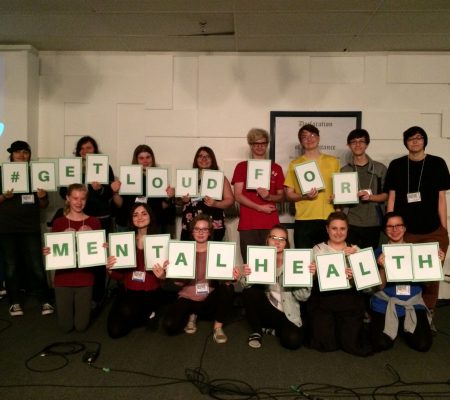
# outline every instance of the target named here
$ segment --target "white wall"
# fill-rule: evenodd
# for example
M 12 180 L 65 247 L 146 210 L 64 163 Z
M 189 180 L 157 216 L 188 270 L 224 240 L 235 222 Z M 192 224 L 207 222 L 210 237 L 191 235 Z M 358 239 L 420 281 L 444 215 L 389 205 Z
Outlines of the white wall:
M 372 157 L 386 163 L 405 152 L 401 137 L 404 130 L 413 125 L 422 126 L 429 134 L 428 152 L 449 159 L 450 152 L 450 53 L 428 54 L 383 53 L 313 54 L 229 54 L 157 53 L 40 52 L 40 67 L 38 154 L 41 158 L 70 155 L 79 136 L 89 134 L 98 140 L 102 152 L 109 154 L 111 164 L 117 172 L 119 165 L 129 164 L 136 144 L 147 143 L 153 148 L 158 163 L 176 168 L 190 166 L 197 147 L 205 143 L 215 150 L 220 166 L 230 179 L 236 162 L 247 157 L 246 133 L 251 126 L 269 129 L 269 111 L 362 111 L 362 126 L 370 132 L 372 140 L 368 151 Z M 228 239 L 237 240 L 235 220 L 228 228 Z M 441 288 L 446 297 L 450 297 L 449 284 Z
M 0 138 L 0 147 L 2 150 L 0 157 L 0 162 L 6 161 L 9 155 L 6 150 L 14 140 L 23 140 L 29 142 L 33 150 L 36 150 L 35 156 L 37 156 L 38 127 L 39 63 L 38 53 L 29 46 L 0 46 L 0 56 L 3 67 L 4 74 L 0 77 L 2 81 L 0 84 L 0 95 L 4 95 L 3 102 L 3 121 L 5 124 L 5 129 L 3 134 Z

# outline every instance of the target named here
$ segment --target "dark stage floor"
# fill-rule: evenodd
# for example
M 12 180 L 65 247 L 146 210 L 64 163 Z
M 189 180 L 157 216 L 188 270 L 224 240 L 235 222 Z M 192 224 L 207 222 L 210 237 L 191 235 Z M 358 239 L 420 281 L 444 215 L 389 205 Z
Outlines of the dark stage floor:
M 432 349 L 427 353 L 418 353 L 407 348 L 400 337 L 392 350 L 362 359 L 342 352 L 322 353 L 305 348 L 290 352 L 280 347 L 276 337 L 264 336 L 262 349 L 253 349 L 247 346 L 248 329 L 245 321 L 236 316 L 235 321 L 224 328 L 230 340 L 222 346 L 214 343 L 211 336 L 211 322 L 200 322 L 198 332 L 194 335 L 185 334 L 168 338 L 160 329 L 155 332 L 144 328 L 137 329 L 125 338 L 114 340 L 109 338 L 105 328 L 108 305 L 85 333 L 61 334 L 55 316 L 42 317 L 33 298 L 29 298 L 25 304 L 23 317 L 9 318 L 7 300 L 0 300 L 0 352 L 0 399 L 84 399 L 201 399 L 205 398 L 230 399 L 394 399 L 397 392 L 399 399 L 450 399 L 450 306 L 439 307 L 436 316 L 437 333 Z M 91 365 L 81 361 L 86 350 L 95 350 L 98 345 L 94 341 L 102 345 L 97 360 Z M 65 342 L 51 349 L 57 353 L 70 353 L 74 354 L 40 356 L 42 350 L 56 342 Z M 87 349 L 81 350 L 80 342 Z

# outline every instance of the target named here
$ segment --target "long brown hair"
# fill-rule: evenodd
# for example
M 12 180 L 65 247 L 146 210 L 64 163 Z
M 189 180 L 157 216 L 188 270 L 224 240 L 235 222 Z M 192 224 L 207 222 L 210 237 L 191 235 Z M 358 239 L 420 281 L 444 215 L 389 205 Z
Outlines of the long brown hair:
M 150 154 L 152 158 L 152 167 L 156 167 L 156 162 L 153 150 L 152 151 L 151 147 L 145 144 L 141 144 L 136 147 L 133 153 L 132 162 L 133 166 L 138 164 L 137 158 L 139 154 L 145 152 Z

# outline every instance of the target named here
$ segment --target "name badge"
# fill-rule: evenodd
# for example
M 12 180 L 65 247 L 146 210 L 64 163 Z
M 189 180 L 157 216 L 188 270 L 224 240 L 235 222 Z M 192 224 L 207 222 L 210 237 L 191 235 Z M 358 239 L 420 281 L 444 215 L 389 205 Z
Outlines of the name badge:
M 136 203 L 141 203 L 146 204 L 147 202 L 147 198 L 144 196 L 138 196 L 140 197 L 136 197 L 135 202 Z
M 191 202 L 200 202 L 202 199 L 202 197 L 193 197 L 192 199 L 191 197 Z
M 146 273 L 143 271 L 134 271 L 132 275 L 132 281 L 143 282 L 145 282 L 145 277 Z
M 421 202 L 421 196 L 420 192 L 416 192 L 412 193 L 408 193 L 407 196 L 407 201 L 408 203 Z
M 22 204 L 33 204 L 35 203 L 35 199 L 33 194 L 25 194 L 27 195 L 22 195 Z
M 197 283 L 196 286 L 196 293 L 199 294 L 208 294 L 209 292 L 209 284 L 206 282 L 202 283 Z
M 402 295 L 403 296 L 409 296 L 411 293 L 411 289 L 410 285 L 396 285 L 396 295 L 398 296 Z

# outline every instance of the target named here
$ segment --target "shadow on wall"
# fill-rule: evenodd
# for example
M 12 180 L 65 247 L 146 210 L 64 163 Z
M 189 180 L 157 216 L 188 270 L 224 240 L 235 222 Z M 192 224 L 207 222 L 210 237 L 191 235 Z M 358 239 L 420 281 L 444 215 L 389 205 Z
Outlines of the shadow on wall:
M 40 87 L 40 98 L 44 98 L 49 100 L 63 96 L 62 102 L 91 102 L 97 87 L 102 86 L 102 77 L 99 72 L 96 56 L 88 56 L 84 57 L 69 55 L 62 55 L 58 53 L 54 56 L 42 57 L 40 61 L 41 62 L 40 77 L 41 82 Z M 79 79 L 81 75 L 84 79 Z M 63 75 L 60 71 L 64 71 Z

